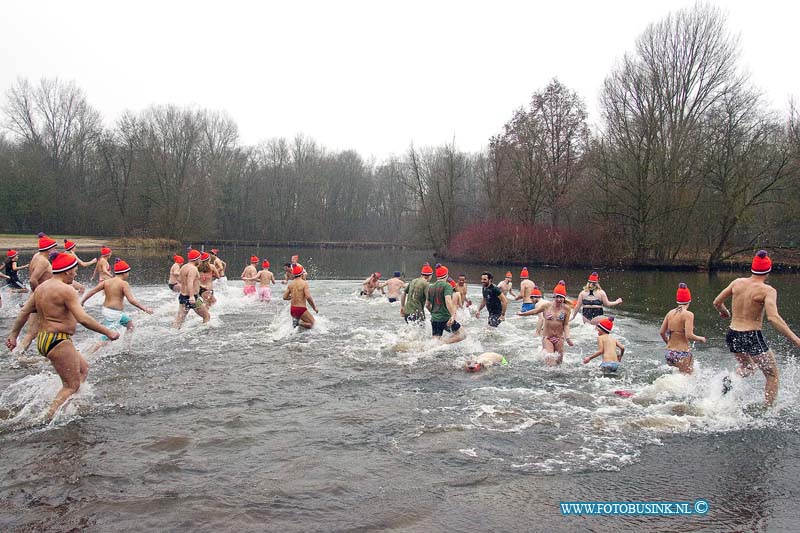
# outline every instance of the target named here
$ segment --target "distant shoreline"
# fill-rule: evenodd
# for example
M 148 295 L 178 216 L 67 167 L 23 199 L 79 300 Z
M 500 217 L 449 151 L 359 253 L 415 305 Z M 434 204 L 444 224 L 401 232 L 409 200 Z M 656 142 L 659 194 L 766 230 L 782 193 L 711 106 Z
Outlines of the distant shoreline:
M 170 239 L 154 238 L 97 237 L 69 235 L 48 235 L 58 242 L 58 249 L 63 249 L 64 238 L 76 242 L 79 250 L 98 250 L 105 246 L 115 249 L 132 249 L 136 248 L 151 249 L 182 249 L 182 244 L 178 241 Z M 20 251 L 36 251 L 38 248 L 36 235 L 0 234 L 0 250 L 14 249 Z

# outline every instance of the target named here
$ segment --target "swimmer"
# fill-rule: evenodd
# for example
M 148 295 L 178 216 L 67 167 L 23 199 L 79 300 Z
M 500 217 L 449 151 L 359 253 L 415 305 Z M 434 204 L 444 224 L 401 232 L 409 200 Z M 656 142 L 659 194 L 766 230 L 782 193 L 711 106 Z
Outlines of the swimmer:
M 101 256 L 96 262 L 95 269 L 90 279 L 93 280 L 97 276 L 99 282 L 113 277 L 109 263 L 109 259 L 112 253 L 111 249 L 107 247 L 102 247 L 100 252 Z
M 381 294 L 384 294 L 383 286 L 380 282 L 381 276 L 381 272 L 373 272 L 362 284 L 362 289 L 360 295 L 363 296 L 371 297 L 375 290 L 380 290 Z
M 501 321 L 505 321 L 505 315 L 507 307 L 507 300 L 505 295 L 499 287 L 493 284 L 493 273 L 486 271 L 481 274 L 482 292 L 483 297 L 475 316 L 480 319 L 480 312 L 485 306 L 488 311 L 488 325 L 492 327 L 498 327 Z
M 391 278 L 382 284 L 382 288 L 386 288 L 387 297 L 390 303 L 394 303 L 400 299 L 400 292 L 404 289 L 406 284 L 401 278 L 402 274 L 398 271 L 395 271 L 392 278 Z
M 126 338 L 130 344 L 130 335 L 134 328 L 134 321 L 124 312 L 124 303 L 126 299 L 132 305 L 149 314 L 153 314 L 153 310 L 140 304 L 133 295 L 128 280 L 131 268 L 126 262 L 118 258 L 114 264 L 114 277 L 99 283 L 85 295 L 81 302 L 82 307 L 94 294 L 103 291 L 105 299 L 102 307 L 103 326 L 116 330 L 121 326 L 126 328 L 128 333 Z M 91 349 L 90 353 L 94 353 L 107 344 L 109 340 L 107 336 L 101 335 L 100 341 Z
M 173 255 L 173 264 L 170 269 L 169 273 L 168 286 L 171 291 L 176 292 L 180 292 L 181 288 L 179 280 L 179 275 L 181 267 L 184 262 L 184 258 L 179 255 Z
M 622 297 L 610 302 L 604 290 L 600 287 L 599 280 L 599 274 L 593 271 L 588 278 L 587 284 L 584 287 L 583 291 L 579 294 L 573 310 L 571 320 L 581 311 L 584 323 L 591 323 L 596 325 L 596 319 L 603 315 L 603 306 L 610 307 L 615 307 L 623 302 Z
M 542 346 L 545 352 L 545 362 L 550 366 L 560 365 L 563 361 L 564 349 L 564 343 L 573 347 L 573 343 L 569 335 L 569 329 L 570 311 L 566 303 L 566 285 L 561 279 L 553 290 L 554 301 L 536 305 L 534 309 L 524 312 L 520 311 L 517 316 L 525 316 L 542 314 L 544 318 L 542 333 Z
M 726 340 L 730 352 L 735 354 L 738 364 L 737 373 L 743 377 L 751 376 L 757 366 L 765 376 L 765 406 L 770 407 L 775 403 L 779 388 L 779 375 L 773 351 L 767 345 L 762 334 L 764 314 L 776 330 L 792 342 L 796 347 L 800 347 L 800 338 L 792 331 L 778 312 L 776 289 L 766 284 L 767 279 L 772 268 L 772 262 L 766 251 L 760 250 L 752 260 L 750 277 L 734 279 L 714 300 L 713 304 L 722 318 L 731 318 L 731 314 L 725 306 L 725 300 L 732 298 L 732 317 Z
M 256 279 L 257 271 L 256 266 L 260 259 L 254 255 L 250 259 L 250 263 L 245 267 L 240 277 L 244 283 L 243 291 L 245 296 L 256 295 Z
M 18 271 L 29 268 L 29 264 L 21 265 L 22 266 L 17 265 L 18 259 L 18 252 L 12 249 L 8 249 L 4 267 L 5 274 L 3 276 L 6 281 L 6 285 L 11 292 L 27 293 L 28 289 L 23 285 L 18 276 Z
M 258 300 L 262 302 L 267 302 L 271 301 L 271 291 L 270 284 L 275 284 L 275 278 L 273 273 L 269 270 L 270 264 L 268 260 L 264 260 L 262 263 L 262 269 L 253 277 L 250 280 L 259 282 L 258 295 Z
M 190 249 L 187 255 L 188 260 L 181 268 L 179 273 L 180 293 L 178 298 L 179 309 L 173 326 L 179 330 L 189 310 L 193 310 L 196 314 L 202 318 L 205 325 L 210 319 L 210 314 L 203 304 L 203 301 L 199 294 L 200 288 L 200 283 L 198 267 L 201 258 L 201 254 L 198 250 Z
M 433 270 L 429 263 L 426 263 L 422 266 L 420 276 L 409 283 L 401 293 L 401 302 L 400 313 L 404 318 L 406 323 L 413 322 L 422 323 L 425 319 L 425 310 L 428 291 Z
M 680 283 L 676 293 L 676 299 L 677 307 L 667 313 L 661 325 L 660 334 L 667 346 L 665 358 L 668 365 L 678 368 L 680 373 L 693 374 L 693 356 L 690 351 L 689 342 L 693 341 L 706 342 L 706 338 L 694 334 L 694 314 L 688 308 L 691 302 L 691 293 L 685 283 Z
M 516 296 L 513 291 L 512 282 L 513 278 L 512 274 L 509 270 L 505 276 L 504 280 L 497 284 L 497 287 L 502 291 L 503 295 L 507 297 L 510 296 L 516 299 Z
M 98 323 L 84 311 L 80 304 L 75 290 L 70 286 L 77 273 L 78 259 L 72 255 L 61 253 L 56 256 L 53 261 L 51 278 L 39 285 L 31 298 L 27 300 L 18 316 L 6 341 L 7 348 L 14 350 L 19 333 L 25 323 L 34 312 L 40 315 L 40 329 L 37 335 L 37 347 L 41 355 L 49 359 L 62 381 L 62 386 L 49 408 L 46 417 L 50 421 L 57 411 L 80 387 L 86 379 L 89 366 L 85 359 L 75 347 L 71 339 L 74 334 L 78 323 L 113 340 L 119 338 L 119 333 Z
M 461 326 L 455 319 L 457 309 L 452 300 L 453 288 L 447 281 L 449 271 L 445 266 L 437 265 L 435 273 L 438 280 L 429 286 L 426 305 L 431 314 L 432 336 L 437 339 L 447 344 L 455 343 L 464 340 L 466 336 Z M 445 340 L 441 339 L 445 330 L 453 335 Z
M 583 358 L 583 364 L 587 364 L 594 358 L 602 355 L 602 360 L 600 367 L 604 374 L 613 374 L 617 372 L 620 363 L 625 351 L 624 346 L 610 335 L 613 325 L 613 318 L 609 317 L 599 321 L 596 327 L 598 335 L 598 350 L 593 355 Z M 619 354 L 616 353 L 619 348 Z
M 294 327 L 298 326 L 307 329 L 311 329 L 315 322 L 313 317 L 307 308 L 307 304 L 311 306 L 314 312 L 318 314 L 318 309 L 311 295 L 308 283 L 305 278 L 306 274 L 305 270 L 301 264 L 295 264 L 292 268 L 292 273 L 293 279 L 286 289 L 283 295 L 283 300 L 290 300 L 290 313 L 292 317 Z
M 469 372 L 477 372 L 488 367 L 498 364 L 505 366 L 509 364 L 503 355 L 493 352 L 484 352 L 476 357 L 472 358 L 466 363 L 465 370 Z
M 522 300 L 521 311 L 527 311 L 533 309 L 535 305 L 532 298 L 532 293 L 536 283 L 529 279 L 529 272 L 527 267 L 524 267 L 520 273 L 521 282 L 520 283 L 520 291 L 514 300 Z

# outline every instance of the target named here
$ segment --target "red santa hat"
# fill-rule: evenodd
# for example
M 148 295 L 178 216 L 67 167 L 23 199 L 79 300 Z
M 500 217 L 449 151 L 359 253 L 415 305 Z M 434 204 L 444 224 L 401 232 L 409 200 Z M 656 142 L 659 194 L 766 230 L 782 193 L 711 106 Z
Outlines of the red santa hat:
M 421 274 L 424 275 L 431 275 L 434 273 L 433 269 L 430 264 L 426 262 L 427 263 L 424 263 L 421 270 Z
M 130 271 L 131 267 L 123 260 L 117 257 L 114 264 L 114 273 L 117 275 L 123 274 Z
M 528 279 L 529 277 L 529 272 L 527 267 L 525 267 L 521 270 L 520 274 L 520 278 L 523 279 Z
M 684 283 L 680 283 L 677 290 L 676 295 L 676 302 L 680 305 L 684 305 L 689 304 L 692 300 L 691 294 L 688 286 Z
M 534 287 L 531 294 L 533 298 L 537 298 L 541 299 L 543 296 L 542 292 L 539 287 Z
M 596 326 L 607 333 L 610 333 L 613 327 L 614 317 L 607 317 L 600 321 Z
M 200 260 L 203 261 L 208 261 L 210 258 L 210 254 L 207 252 L 202 252 L 200 256 Z
M 262 268 L 269 268 L 270 266 L 270 262 L 268 260 L 264 260 L 262 263 Z
M 179 264 L 183 264 L 184 263 L 184 259 L 182 256 L 178 255 L 174 255 L 173 258 L 174 262 Z
M 112 250 L 110 248 L 106 247 L 102 247 L 100 253 L 101 251 L 101 256 L 107 256 L 112 254 Z
M 76 242 L 68 240 L 69 239 L 64 239 L 64 247 L 66 251 L 70 251 L 76 247 Z
M 188 260 L 191 261 L 196 261 L 200 259 L 201 257 L 201 253 L 195 249 L 191 249 L 187 254 Z
M 448 276 L 449 272 L 448 268 L 442 265 L 440 265 L 436 268 L 435 272 L 437 279 L 444 280 L 446 280 Z
M 259 262 L 259 258 L 257 256 L 253 255 L 252 257 L 251 255 L 250 262 L 253 263 L 257 263 Z
M 755 256 L 752 261 L 751 268 L 751 273 L 758 275 L 765 275 L 771 272 L 772 266 L 772 262 L 765 250 L 759 250 Z
M 74 268 L 78 265 L 78 261 L 76 257 L 70 254 L 62 253 L 58 253 L 54 258 L 52 262 L 52 270 L 53 274 L 65 272 Z
M 553 290 L 554 297 L 555 296 L 563 296 L 565 299 L 567 294 L 565 283 L 564 280 L 560 280 Z
M 41 235 L 39 239 L 38 244 L 38 251 L 42 252 L 49 250 L 54 247 L 57 246 L 57 242 L 53 239 L 45 235 Z
M 596 272 L 592 272 L 588 278 L 588 282 L 593 283 L 599 283 L 599 274 Z
M 18 253 L 16 250 L 10 249 L 7 252 L 7 256 L 8 258 L 12 258 L 17 257 Z
M 298 277 L 304 274 L 306 272 L 305 271 L 302 265 L 298 263 L 292 266 L 292 273 L 294 277 Z

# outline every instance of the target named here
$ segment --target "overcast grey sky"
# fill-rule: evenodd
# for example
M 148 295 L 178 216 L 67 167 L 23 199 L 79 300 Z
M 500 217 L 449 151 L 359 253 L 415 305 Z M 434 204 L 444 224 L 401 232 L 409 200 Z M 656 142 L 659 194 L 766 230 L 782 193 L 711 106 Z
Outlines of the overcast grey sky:
M 592 123 L 597 122 L 597 96 L 605 75 L 647 26 L 674 10 L 694 4 L 690 1 L 582 1 L 559 2 L 459 1 L 286 1 L 282 2 L 200 1 L 53 1 L 25 0 L 0 5 L 0 89 L 4 95 L 17 77 L 56 77 L 77 82 L 109 125 L 126 109 L 138 111 L 153 104 L 191 105 L 227 111 L 239 126 L 243 144 L 301 132 L 334 150 L 354 148 L 363 155 L 380 157 L 404 152 L 412 141 L 420 147 L 454 141 L 464 151 L 479 151 L 510 117 L 514 109 L 527 104 L 531 95 L 555 76 L 586 99 Z M 741 35 L 742 63 L 776 109 L 783 109 L 791 95 L 800 95 L 800 74 L 796 66 L 799 2 L 759 1 L 717 1 L 728 12 L 730 30 Z

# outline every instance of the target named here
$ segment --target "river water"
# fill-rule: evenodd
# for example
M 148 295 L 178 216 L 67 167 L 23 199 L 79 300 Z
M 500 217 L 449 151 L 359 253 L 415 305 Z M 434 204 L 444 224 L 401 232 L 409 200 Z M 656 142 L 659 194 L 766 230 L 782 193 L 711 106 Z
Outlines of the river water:
M 206 327 L 192 313 L 180 332 L 170 328 L 178 303 L 165 284 L 170 261 L 163 255 L 123 253 L 133 269 L 130 281 L 138 300 L 156 309 L 152 316 L 132 312 L 137 327 L 131 341 L 119 340 L 89 358 L 91 368 L 87 383 L 50 425 L 41 416 L 60 385 L 48 361 L 36 355 L 0 358 L 0 530 L 338 531 L 387 529 L 396 531 L 709 530 L 797 530 L 800 519 L 800 382 L 795 349 L 768 326 L 766 335 L 779 360 L 781 387 L 777 408 L 765 415 L 753 407 L 763 400 L 763 376 L 734 380 L 734 389 L 723 397 L 720 382 L 735 366 L 724 345 L 725 321 L 718 319 L 709 302 L 736 274 L 601 272 L 601 282 L 610 297 L 626 300 L 616 311 L 614 334 L 627 348 L 620 377 L 602 378 L 595 363 L 583 366 L 580 359 L 596 349 L 596 332 L 573 321 L 574 347 L 568 349 L 562 368 L 545 367 L 530 318 L 514 316 L 520 303 L 511 303 L 508 320 L 495 330 L 466 313 L 459 317 L 468 335 L 465 341 L 448 347 L 430 340 L 430 327 L 408 326 L 401 320 L 398 303 L 358 297 L 361 280 L 374 270 L 414 277 L 427 254 L 418 251 L 231 249 L 219 252 L 229 263 L 229 279 Z M 271 261 L 275 272 L 295 252 L 310 273 L 310 287 L 320 309 L 314 331 L 294 332 L 286 301 L 259 303 L 244 297 L 237 277 L 252 252 Z M 696 375 L 679 377 L 665 364 L 658 329 L 681 280 L 692 288 L 698 332 L 710 341 L 696 347 Z M 710 512 L 704 516 L 614 517 L 562 516 L 559 501 L 692 501 L 707 499 Z M 796 332 L 800 327 L 800 287 L 797 274 L 778 274 L 769 281 L 778 289 L 780 311 Z M 548 292 L 562 278 L 574 298 L 589 271 L 531 268 L 531 277 Z M 511 364 L 472 375 L 461 370 L 467 358 L 483 351 L 500 351 Z M 480 301 L 479 266 L 450 264 L 451 273 L 467 273 L 471 299 Z M 0 334 L 8 335 L 19 299 L 4 292 Z M 94 344 L 95 335 L 80 328 L 74 342 L 84 351 Z M 88 312 L 99 318 L 100 296 L 86 304 Z M 615 396 L 615 390 L 631 391 L 633 398 Z M 498 279 L 507 268 L 493 268 Z

